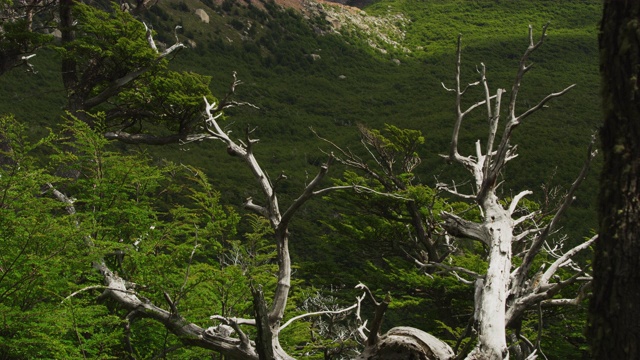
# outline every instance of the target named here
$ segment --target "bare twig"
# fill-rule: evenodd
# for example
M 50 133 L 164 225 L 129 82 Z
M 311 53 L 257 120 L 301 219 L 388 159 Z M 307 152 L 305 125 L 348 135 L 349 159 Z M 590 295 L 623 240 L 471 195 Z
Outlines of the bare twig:
M 364 293 L 361 297 L 356 297 L 356 303 L 346 308 L 338 310 L 327 310 L 308 313 L 302 314 L 294 317 L 290 319 L 281 326 L 279 330 L 281 332 L 285 328 L 295 321 L 302 319 L 307 317 L 316 316 L 331 314 L 338 314 L 347 312 L 354 309 L 359 309 L 361 302 L 364 299 L 365 295 Z
M 475 280 L 475 279 L 479 279 L 484 277 L 484 276 L 468 269 L 462 267 L 446 265 L 447 264 L 432 262 L 426 263 L 422 263 L 415 259 L 416 264 L 421 267 L 428 268 L 437 268 L 453 274 L 460 280 L 467 284 L 470 284 L 474 282 L 466 279 L 461 278 L 457 273 L 458 272 L 462 273 L 471 277 Z
M 89 286 L 76 291 L 64 298 L 61 302 L 61 303 L 74 297 L 80 293 L 83 292 L 90 290 L 97 289 L 106 289 L 107 287 L 108 286 L 100 285 L 95 285 L 93 286 Z

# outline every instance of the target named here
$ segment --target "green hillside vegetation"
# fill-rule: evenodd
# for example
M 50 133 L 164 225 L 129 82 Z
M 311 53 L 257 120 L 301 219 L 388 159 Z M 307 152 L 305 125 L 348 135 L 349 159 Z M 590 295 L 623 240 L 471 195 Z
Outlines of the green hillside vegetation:
M 517 132 L 515 140 L 519 145 L 519 158 L 507 170 L 505 191 L 533 190 L 535 199 L 545 199 L 542 187 L 566 186 L 572 182 L 582 164 L 589 138 L 599 123 L 596 32 L 599 10 L 598 2 L 526 2 L 474 2 L 378 2 L 366 10 L 381 16 L 402 13 L 411 20 L 405 29 L 408 55 L 390 47 L 384 55 L 356 38 L 337 34 L 316 35 L 312 28 L 302 25 L 303 18 L 292 11 L 277 14 L 281 29 L 260 28 L 238 46 L 237 40 L 211 52 L 202 50 L 202 39 L 196 49 L 183 52 L 171 63 L 179 68 L 212 75 L 216 95 L 224 92 L 233 70 L 244 83 L 238 90 L 239 97 L 256 105 L 260 110 L 243 109 L 230 114 L 239 134 L 245 122 L 257 126 L 257 133 L 262 140 L 258 156 L 264 158 L 271 173 L 288 172 L 290 182 L 282 186 L 300 189 L 305 180 L 304 171 L 310 172 L 325 158 L 316 148 L 323 146 L 308 129 L 311 125 L 322 136 L 342 145 L 359 149 L 355 124 L 362 123 L 372 128 L 380 128 L 386 123 L 422 131 L 426 139 L 424 147 L 419 150 L 424 162 L 416 171 L 427 185 L 434 185 L 434 174 L 442 181 L 457 177 L 461 182 L 467 175 L 447 165 L 436 155 L 447 151 L 453 122 L 453 96 L 442 88 L 441 81 L 450 86 L 453 82 L 455 40 L 458 33 L 463 34 L 465 75 L 469 82 L 476 81 L 475 66 L 481 62 L 487 65 L 490 85 L 509 88 L 520 56 L 527 43 L 527 25 L 531 23 L 537 35 L 544 23 L 551 23 L 548 41 L 534 57 L 535 66 L 525 79 L 521 106 L 532 105 L 547 94 L 573 83 L 579 84 L 569 94 L 532 118 Z M 584 237 L 595 225 L 592 205 L 595 197 L 596 176 L 591 176 L 583 186 L 566 227 L 572 236 Z M 247 194 L 235 193 L 236 184 L 245 181 L 241 173 L 223 170 L 225 162 L 232 169 L 235 165 L 232 159 L 215 159 L 217 171 L 227 174 L 227 184 L 212 174 L 213 181 L 220 181 L 219 186 L 238 196 L 238 204 Z M 461 140 L 463 149 L 470 151 L 476 139 L 486 137 L 484 122 L 468 123 Z M 205 168 L 213 161 L 209 156 L 202 162 L 202 155 L 216 152 L 194 145 L 178 156 Z M 204 32 L 207 26 L 194 20 L 192 12 L 198 5 L 186 5 L 182 17 L 191 16 L 195 33 Z M 260 12 L 257 8 L 234 6 L 229 13 Z M 260 44 L 260 55 L 246 51 L 253 44 Z M 307 56 L 317 51 L 322 58 L 314 62 Z M 166 148 L 161 150 L 167 158 L 178 151 Z M 402 63 L 398 66 L 391 60 L 397 58 Z M 277 35 L 285 28 L 287 36 Z M 481 19 L 493 19 L 482 24 Z M 264 39 L 279 39 L 274 43 Z
M 572 91 L 529 119 L 515 133 L 519 156 L 503 174 L 505 194 L 514 194 L 526 188 L 534 191 L 532 199 L 544 205 L 552 188 L 560 185 L 563 192 L 579 172 L 591 134 L 600 123 L 596 34 L 601 5 L 599 1 L 449 1 L 381 0 L 363 10 L 398 26 L 392 36 L 399 46 L 376 40 L 374 49 L 368 41 L 374 31 L 343 23 L 340 31 L 335 31 L 320 12 L 304 14 L 266 2 L 172 0 L 156 5 L 143 15 L 157 33 L 157 40 L 173 45 L 175 25 L 181 25 L 177 38 L 194 42 L 171 59 L 170 68 L 211 76 L 212 93 L 221 98 L 226 92 L 235 71 L 244 84 L 238 87 L 236 98 L 256 105 L 228 110 L 226 124 L 239 138 L 248 124 L 256 129 L 256 155 L 273 178 L 283 170 L 289 178 L 278 185 L 283 204 L 293 199 L 315 173 L 331 148 L 309 129 L 341 146 L 362 153 L 357 125 L 383 130 L 385 124 L 422 131 L 424 142 L 417 150 L 423 162 L 415 171 L 416 178 L 429 189 L 438 181 L 466 182 L 466 172 L 447 164 L 437 155 L 448 151 L 454 119 L 454 96 L 443 89 L 441 82 L 450 88 L 454 82 L 456 37 L 462 33 L 464 81 L 477 81 L 476 65 L 486 64 L 490 86 L 510 89 L 519 59 L 527 44 L 527 26 L 532 24 L 535 38 L 545 23 L 550 23 L 547 41 L 532 59 L 536 67 L 525 77 L 519 105 L 532 106 L 547 94 L 577 83 Z M 350 200 L 337 196 L 308 204 L 292 227 L 293 237 L 302 240 L 291 243 L 300 299 L 309 287 L 343 289 L 337 301 L 353 298 L 349 289 L 362 280 L 381 296 L 390 291 L 394 298 L 384 328 L 400 325 L 421 327 L 452 342 L 464 329 L 472 304 L 472 288 L 458 283 L 452 278 L 427 278 L 389 241 L 399 230 L 383 221 L 361 216 Z M 216 229 L 218 238 L 227 236 L 234 241 L 246 232 L 262 242 L 259 220 L 239 221 L 235 216 L 245 198 L 258 195 L 252 188 L 252 174 L 225 153 L 222 143 L 206 141 L 156 147 L 111 143 L 108 148 L 127 154 L 142 152 L 153 157 L 154 164 L 166 161 L 202 169 L 215 193 L 215 212 L 230 219 L 229 229 Z M 27 73 L 18 68 L 0 78 L 0 114 L 12 114 L 29 129 L 30 138 L 41 138 L 60 123 L 67 97 L 60 77 L 60 52 L 50 48 L 41 50 L 32 62 L 38 73 Z M 576 359 L 583 357 L 585 345 L 581 332 L 584 319 L 578 309 L 563 309 L 546 313 L 548 329 L 543 340 L 549 358 Z M 583 185 L 561 231 L 579 241 L 595 227 L 596 168 Z M 461 137 L 461 152 L 471 153 L 475 140 L 485 138 L 488 127 L 481 111 L 466 123 Z M 538 322 L 535 314 L 525 321 L 524 330 L 534 334 Z M 471 89 L 465 100 L 469 104 L 481 99 L 480 89 Z M 173 249 L 183 260 L 190 250 L 176 241 Z M 461 264 L 484 265 L 471 255 L 456 260 Z M 204 9 L 211 19 L 205 24 L 195 14 L 195 9 Z M 291 330 L 291 348 L 295 347 L 297 334 L 307 329 Z M 343 169 L 335 165 L 330 176 L 341 179 Z M 103 326 L 116 328 L 117 319 L 107 317 Z M 51 149 L 35 150 L 40 155 L 50 155 Z M 189 204 L 183 192 L 174 197 Z M 241 303 L 238 312 L 247 311 L 247 304 Z M 179 287 L 182 281 L 174 278 L 172 286 Z M 365 17 L 354 10 L 351 17 Z M 159 182 L 169 180 L 156 173 Z M 217 201 L 231 208 L 218 208 Z M 328 10 L 338 5 L 322 4 Z M 71 304 L 64 311 L 77 309 Z M 105 335 L 105 342 L 116 342 Z M 103 308 L 85 310 L 99 312 Z

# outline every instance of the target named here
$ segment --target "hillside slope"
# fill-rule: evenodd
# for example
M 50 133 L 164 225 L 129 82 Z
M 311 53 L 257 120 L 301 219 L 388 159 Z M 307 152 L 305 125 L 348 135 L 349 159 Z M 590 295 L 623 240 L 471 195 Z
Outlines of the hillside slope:
M 318 148 L 324 145 L 312 135 L 309 126 L 342 146 L 357 145 L 357 123 L 380 129 L 384 123 L 422 130 L 427 140 L 420 152 L 423 162 L 416 174 L 428 185 L 453 178 L 462 184 L 466 175 L 459 169 L 446 166 L 437 155 L 447 150 L 454 117 L 454 98 L 440 86 L 453 84 L 455 38 L 463 33 L 463 75 L 468 83 L 476 80 L 475 68 L 481 62 L 486 63 L 490 85 L 510 88 L 519 56 L 527 45 L 527 25 L 532 24 L 536 35 L 545 23 L 551 22 L 547 42 L 533 58 L 535 66 L 525 80 L 520 100 L 523 106 L 534 104 L 539 99 L 572 83 L 579 84 L 569 94 L 526 122 L 516 133 L 520 156 L 506 172 L 504 190 L 508 192 L 532 189 L 536 199 L 545 200 L 545 193 L 541 187 L 568 186 L 579 169 L 589 137 L 599 123 L 596 30 L 600 5 L 598 1 L 562 2 L 550 1 L 522 2 L 417 1 L 407 0 L 379 1 L 364 10 L 308 0 L 282 3 L 291 8 L 283 8 L 272 2 L 173 0 L 159 3 L 146 14 L 147 20 L 158 32 L 158 38 L 168 44 L 174 43 L 174 25 L 183 26 L 178 39 L 191 45 L 172 60 L 173 67 L 213 76 L 214 94 L 224 95 L 234 70 L 243 83 L 238 89 L 239 99 L 255 104 L 260 110 L 236 109 L 228 113 L 237 133 L 241 133 L 246 123 L 257 126 L 256 135 L 262 139 L 257 154 L 271 173 L 287 172 L 290 176 L 286 187 L 295 193 L 325 157 Z M 46 51 L 33 61 L 39 71 L 36 75 L 15 71 L 2 78 L 0 111 L 13 113 L 35 124 L 34 130 L 55 123 L 65 102 L 55 55 Z M 247 194 L 237 186 L 251 180 L 249 172 L 235 171 L 237 164 L 212 142 L 148 149 L 160 156 L 200 166 L 206 169 L 230 203 L 240 204 Z M 592 203 L 595 196 L 596 176 L 591 176 L 585 184 L 565 229 L 575 236 L 582 236 L 595 225 Z M 482 121 L 467 124 L 461 135 L 463 150 L 470 151 L 475 140 L 485 135 L 486 127 Z M 475 102 L 479 93 L 470 93 L 469 103 Z
M 510 88 L 519 57 L 527 45 L 527 25 L 532 24 L 536 35 L 545 23 L 551 22 L 547 42 L 534 56 L 535 66 L 525 80 L 521 106 L 531 105 L 547 94 L 575 82 L 579 86 L 564 98 L 554 102 L 541 114 L 529 120 L 517 133 L 521 157 L 508 171 L 508 189 L 532 188 L 541 197 L 540 185 L 547 181 L 556 185 L 570 183 L 580 166 L 589 137 L 599 122 L 596 32 L 599 10 L 598 1 L 557 3 L 550 1 L 520 3 L 508 2 L 428 1 L 379 1 L 364 11 L 332 4 L 305 2 L 300 5 L 307 12 L 280 11 L 267 5 L 264 10 L 245 4 L 220 5 L 207 25 L 196 19 L 194 13 L 197 8 L 210 9 L 195 1 L 178 10 L 171 3 L 166 11 L 173 18 L 180 18 L 186 29 L 184 35 L 196 39 L 197 47 L 180 55 L 174 62 L 175 66 L 213 75 L 217 94 L 224 93 L 231 72 L 236 70 L 245 84 L 239 91 L 242 98 L 257 105 L 262 110 L 234 113 L 234 121 L 257 123 L 267 155 L 278 159 L 273 171 L 293 171 L 321 155 L 306 143 L 313 142 L 309 125 L 341 144 L 348 144 L 357 138 L 355 124 L 360 122 L 378 128 L 384 123 L 423 130 L 427 139 L 420 172 L 428 183 L 434 174 L 457 177 L 436 156 L 447 148 L 453 120 L 453 97 L 441 88 L 441 83 L 453 84 L 455 38 L 463 33 L 463 71 L 468 82 L 476 81 L 475 68 L 481 62 L 486 63 L 490 85 Z M 462 142 L 469 146 L 487 130 L 482 125 L 469 123 Z M 592 198 L 595 181 L 586 183 L 585 197 Z M 299 143 L 311 151 L 302 158 L 294 159 L 298 153 Z M 589 207 L 580 198 L 577 207 Z
M 308 129 L 311 125 L 322 135 L 345 147 L 357 140 L 357 122 L 379 129 L 385 123 L 422 130 L 428 140 L 421 152 L 424 161 L 417 173 L 429 186 L 434 184 L 433 176 L 463 180 L 464 173 L 446 166 L 437 155 L 447 149 L 453 120 L 453 97 L 442 89 L 441 82 L 451 86 L 453 79 L 455 38 L 463 33 L 463 75 L 470 83 L 476 80 L 475 69 L 480 62 L 486 63 L 490 85 L 510 88 L 518 58 L 527 44 L 527 25 L 531 23 L 537 35 L 545 23 L 550 22 L 548 41 L 534 57 L 535 66 L 525 80 L 521 101 L 522 106 L 531 105 L 548 93 L 574 83 L 579 85 L 564 98 L 554 102 L 541 114 L 528 120 L 515 135 L 520 147 L 520 158 L 507 170 L 505 191 L 531 188 L 539 200 L 545 197 L 539 186 L 567 185 L 579 169 L 588 137 L 599 124 L 596 31 L 600 5 L 597 0 L 563 2 L 549 1 L 521 2 L 419 1 L 407 0 L 379 1 L 364 10 L 323 2 L 287 0 L 285 9 L 272 2 L 173 0 L 159 3 L 146 14 L 147 20 L 158 32 L 158 38 L 168 44 L 174 43 L 174 25 L 183 26 L 178 39 L 191 45 L 172 60 L 173 67 L 213 76 L 214 94 L 224 94 L 234 70 L 245 84 L 238 89 L 239 98 L 257 105 L 260 110 L 239 109 L 229 113 L 240 132 L 246 122 L 258 126 L 257 135 L 263 139 L 258 155 L 268 159 L 267 169 L 275 173 L 289 171 L 292 190 L 302 185 L 305 171 L 310 173 L 323 156 L 316 148 L 321 145 Z M 2 78 L 0 111 L 13 113 L 37 125 L 34 129 L 56 122 L 65 101 L 55 55 L 46 51 L 33 61 L 39 71 L 35 76 L 18 70 Z M 209 168 L 214 144 L 191 145 L 180 149 L 173 147 L 152 150 L 161 155 Z M 594 175 L 587 183 L 576 204 L 583 211 L 569 230 L 580 234 L 594 225 L 590 204 L 595 193 Z M 474 141 L 484 135 L 486 128 L 479 122 L 468 124 L 462 135 L 462 145 L 470 149 Z M 219 184 L 222 190 L 235 195 L 240 175 L 216 164 L 216 169 L 234 175 Z M 234 168 L 233 161 L 221 155 L 216 161 Z

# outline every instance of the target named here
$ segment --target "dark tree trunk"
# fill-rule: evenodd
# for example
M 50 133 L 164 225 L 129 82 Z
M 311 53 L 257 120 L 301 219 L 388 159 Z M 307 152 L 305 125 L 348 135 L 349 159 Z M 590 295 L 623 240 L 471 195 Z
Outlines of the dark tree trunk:
M 257 337 L 256 338 L 256 349 L 260 360 L 268 360 L 275 359 L 272 341 L 273 343 L 272 331 L 269 326 L 268 314 L 268 310 L 265 302 L 264 295 L 261 288 L 252 288 L 253 299 L 256 324 Z
M 590 316 L 589 333 L 594 359 L 640 359 L 640 94 L 638 77 L 640 70 L 640 1 L 606 0 L 604 10 L 599 41 L 604 112 L 604 124 L 601 130 L 601 136 L 604 164 L 601 179 L 599 203 L 599 236 L 595 248 L 593 296 L 590 306 Z
M 59 28 L 62 35 L 61 39 L 63 46 L 75 40 L 75 35 L 73 29 L 73 25 L 72 8 L 75 0 L 61 0 L 59 4 L 59 13 L 60 23 Z M 78 78 L 77 79 L 76 63 L 75 59 L 65 56 L 62 62 L 62 77 L 63 83 L 67 91 L 70 92 L 77 86 Z

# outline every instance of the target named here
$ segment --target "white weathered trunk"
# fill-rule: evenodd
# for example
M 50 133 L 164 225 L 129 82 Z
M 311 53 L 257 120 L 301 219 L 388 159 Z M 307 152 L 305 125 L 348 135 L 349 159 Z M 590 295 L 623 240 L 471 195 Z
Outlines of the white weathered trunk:
M 484 202 L 483 207 L 486 213 L 486 218 L 483 224 L 488 236 L 487 241 L 489 248 L 489 264 L 477 306 L 476 320 L 479 333 L 479 340 L 475 349 L 469 354 L 468 359 L 502 360 L 508 358 L 508 350 L 506 342 L 505 323 L 506 299 L 507 301 L 511 264 L 511 248 L 513 236 L 513 222 L 509 212 L 502 207 L 493 193 Z

